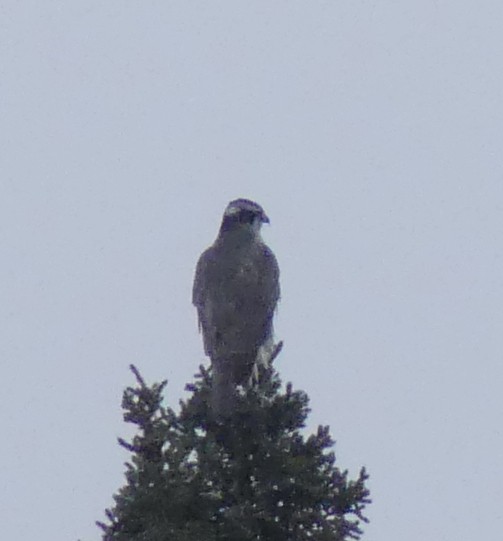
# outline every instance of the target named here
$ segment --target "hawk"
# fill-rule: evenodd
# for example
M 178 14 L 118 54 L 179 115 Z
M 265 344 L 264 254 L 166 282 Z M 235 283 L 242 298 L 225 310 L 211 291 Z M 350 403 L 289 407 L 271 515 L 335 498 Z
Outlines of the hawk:
M 263 243 L 260 233 L 262 223 L 269 223 L 269 219 L 260 205 L 248 199 L 235 199 L 226 207 L 218 235 L 213 245 L 203 252 L 197 264 L 193 288 L 193 303 L 197 309 L 199 325 L 203 338 L 205 354 L 210 357 L 212 366 L 212 408 L 216 418 L 230 415 L 236 386 L 246 386 L 257 374 L 257 364 L 267 365 L 279 350 L 273 340 L 273 316 L 280 296 L 279 269 L 274 253 Z

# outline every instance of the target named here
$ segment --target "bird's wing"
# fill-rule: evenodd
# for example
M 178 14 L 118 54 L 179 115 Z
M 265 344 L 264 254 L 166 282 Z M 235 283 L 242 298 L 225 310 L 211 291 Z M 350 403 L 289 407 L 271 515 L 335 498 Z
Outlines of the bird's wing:
M 211 247 L 203 252 L 198 261 L 196 268 L 193 286 L 192 301 L 198 312 L 198 320 L 199 328 L 203 335 L 205 353 L 210 356 L 215 347 L 214 340 L 213 324 L 211 314 L 212 309 L 211 300 L 208 295 L 208 276 L 209 268 L 213 255 L 213 248 Z
M 278 301 L 280 297 L 279 268 L 275 255 L 266 245 L 262 244 L 261 271 L 261 291 L 262 295 L 268 315 L 272 317 Z

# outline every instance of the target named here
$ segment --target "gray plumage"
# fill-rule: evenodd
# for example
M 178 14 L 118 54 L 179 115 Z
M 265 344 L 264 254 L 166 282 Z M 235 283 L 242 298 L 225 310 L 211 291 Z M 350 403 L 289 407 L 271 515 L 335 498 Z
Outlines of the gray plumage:
M 255 371 L 257 362 L 267 363 L 273 353 L 273 316 L 280 295 L 279 270 L 275 256 L 262 240 L 260 234 L 261 224 L 269 221 L 261 206 L 247 199 L 237 199 L 227 206 L 217 238 L 213 245 L 202 254 L 197 264 L 193 289 L 193 303 L 197 308 L 199 324 L 203 337 L 205 353 L 210 357 L 212 364 L 212 408 L 217 417 L 228 416 L 232 410 L 234 393 L 238 385 L 246 386 Z

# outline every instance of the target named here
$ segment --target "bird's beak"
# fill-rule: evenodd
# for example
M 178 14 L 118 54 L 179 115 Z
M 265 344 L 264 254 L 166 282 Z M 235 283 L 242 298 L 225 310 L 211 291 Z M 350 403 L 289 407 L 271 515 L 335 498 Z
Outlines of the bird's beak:
M 262 213 L 261 221 L 264 223 L 270 224 L 270 220 L 268 216 L 264 213 Z

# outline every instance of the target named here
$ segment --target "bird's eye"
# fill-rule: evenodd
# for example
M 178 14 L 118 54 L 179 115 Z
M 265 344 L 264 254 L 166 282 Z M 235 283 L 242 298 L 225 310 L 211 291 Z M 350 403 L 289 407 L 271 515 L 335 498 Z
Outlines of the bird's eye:
M 242 210 L 242 211 L 239 216 L 239 219 L 241 223 L 246 223 L 250 224 L 254 223 L 254 222 L 257 217 L 257 216 L 253 211 L 247 210 Z

